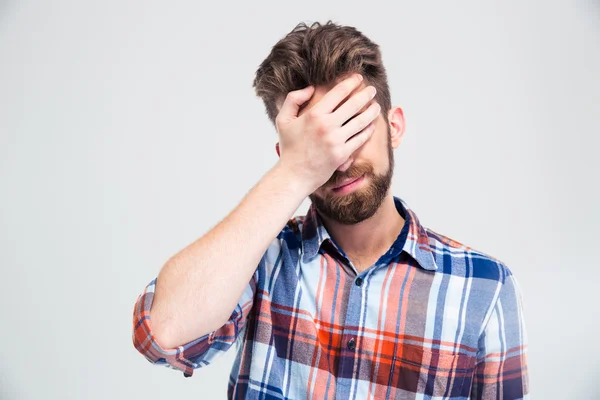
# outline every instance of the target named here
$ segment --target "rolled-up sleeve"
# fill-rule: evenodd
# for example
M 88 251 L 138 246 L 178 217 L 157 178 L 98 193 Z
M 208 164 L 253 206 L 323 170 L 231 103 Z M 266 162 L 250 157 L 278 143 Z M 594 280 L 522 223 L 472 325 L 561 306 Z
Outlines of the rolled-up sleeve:
M 135 303 L 133 315 L 133 333 L 132 338 L 135 348 L 151 363 L 182 371 L 185 377 L 192 376 L 193 370 L 209 363 L 220 355 L 226 352 L 237 339 L 246 322 L 249 313 L 252 307 L 256 285 L 256 272 L 243 293 L 237 305 L 226 323 L 216 330 L 176 348 L 164 348 L 156 341 L 152 331 L 151 322 L 149 314 L 153 302 L 155 286 L 157 278 L 152 280 L 138 297 Z
M 477 360 L 471 393 L 471 399 L 485 400 L 500 399 L 506 400 L 529 399 L 529 384 L 527 360 L 528 339 L 523 316 L 523 309 L 522 294 L 516 279 L 509 269 L 506 269 L 507 273 L 486 326 L 479 338 Z

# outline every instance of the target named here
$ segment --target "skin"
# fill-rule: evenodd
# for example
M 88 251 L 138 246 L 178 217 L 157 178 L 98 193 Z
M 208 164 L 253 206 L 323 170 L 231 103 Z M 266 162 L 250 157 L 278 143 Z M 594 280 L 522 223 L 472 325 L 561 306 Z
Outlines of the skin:
M 398 213 L 390 189 L 394 166 L 393 150 L 401 144 L 405 129 L 405 122 L 402 109 L 395 105 L 387 113 L 388 123 L 381 113 L 375 120 L 375 130 L 367 142 L 355 151 L 347 161 L 336 170 L 328 181 L 309 196 L 330 235 L 342 247 L 357 269 L 364 270 L 374 263 L 393 243 L 399 234 L 405 221 Z M 304 105 L 297 116 L 299 116 L 311 109 L 339 80 L 328 86 L 317 86 L 309 102 Z M 339 194 L 333 189 L 348 178 L 356 178 L 363 175 L 365 177 L 351 193 Z M 367 84 L 363 82 L 353 91 L 351 95 L 365 88 Z M 372 103 L 368 103 L 358 113 L 362 113 Z
M 243 198 L 238 205 L 213 228 L 172 256 L 163 266 L 157 278 L 153 303 L 149 319 L 155 339 L 164 347 L 170 349 L 195 339 L 223 326 L 227 321 L 256 270 L 258 264 L 269 246 L 308 195 L 315 203 L 328 231 L 342 247 L 357 270 L 361 271 L 369 267 L 396 239 L 404 223 L 395 208 L 393 197 L 388 190 L 393 168 L 392 149 L 399 146 L 404 132 L 404 120 L 401 108 L 394 107 L 387 111 L 388 123 L 378 111 L 374 130 L 363 129 L 365 125 L 351 118 L 344 133 L 337 129 L 319 137 L 319 122 L 336 115 L 353 115 L 346 112 L 322 115 L 315 119 L 297 119 L 297 111 L 301 115 L 311 109 L 331 87 L 318 87 L 313 94 L 301 97 L 303 106 L 298 110 L 293 97 L 286 103 L 288 112 L 282 125 L 290 152 L 286 152 Z M 345 178 L 358 176 L 364 172 L 365 179 L 355 192 L 340 197 L 331 188 Z M 293 140 L 296 133 L 313 130 L 306 142 Z M 335 148 L 327 148 L 327 141 L 339 136 L 346 138 L 344 143 L 335 142 Z M 342 147 L 349 148 L 350 155 L 334 156 Z M 345 100 L 365 86 L 357 84 Z M 329 103 L 326 99 L 318 105 L 329 110 Z M 369 102 L 366 106 L 354 115 L 365 115 Z M 339 110 L 355 110 L 350 101 L 349 106 Z M 308 153 L 312 165 L 307 163 L 304 152 Z M 341 106 L 334 95 L 330 100 Z M 351 132 L 358 126 L 357 131 L 363 131 L 357 135 Z M 237 247 L 231 252 L 232 242 Z

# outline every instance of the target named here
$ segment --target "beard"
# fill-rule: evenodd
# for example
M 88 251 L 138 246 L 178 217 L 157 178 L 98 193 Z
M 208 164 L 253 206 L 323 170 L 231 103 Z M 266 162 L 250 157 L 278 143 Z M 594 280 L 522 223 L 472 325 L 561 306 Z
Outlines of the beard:
M 382 174 L 375 174 L 371 164 L 353 165 L 344 172 L 336 171 L 324 186 L 329 187 L 346 179 L 359 177 L 365 175 L 364 187 L 360 187 L 345 195 L 337 195 L 327 191 L 324 198 L 318 196 L 313 193 L 308 196 L 319 214 L 344 225 L 351 225 L 356 224 L 373 216 L 383 202 L 390 188 L 394 169 L 394 163 L 393 150 L 391 144 L 390 131 L 388 125 L 388 170 Z

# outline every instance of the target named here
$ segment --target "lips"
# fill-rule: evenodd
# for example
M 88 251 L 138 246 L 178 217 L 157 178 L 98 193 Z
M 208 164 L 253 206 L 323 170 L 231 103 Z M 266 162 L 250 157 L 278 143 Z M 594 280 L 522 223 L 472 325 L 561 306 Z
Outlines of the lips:
M 362 176 L 355 178 L 350 178 L 345 180 L 340 184 L 339 185 L 334 187 L 334 189 L 338 189 L 351 183 L 361 178 Z

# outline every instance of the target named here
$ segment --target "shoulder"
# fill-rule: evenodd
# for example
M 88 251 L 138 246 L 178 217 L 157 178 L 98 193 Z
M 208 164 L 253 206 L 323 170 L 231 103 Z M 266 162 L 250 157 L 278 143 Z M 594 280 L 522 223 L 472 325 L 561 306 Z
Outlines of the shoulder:
M 425 228 L 429 241 L 429 246 L 438 267 L 438 269 L 446 273 L 463 275 L 465 277 L 487 279 L 499 282 L 504 283 L 508 277 L 512 275 L 510 268 L 499 258 L 482 251 L 448 236 L 435 231 L 429 228 Z
M 301 248 L 301 228 L 303 217 L 301 216 L 294 216 L 288 220 L 281 230 L 271 242 L 264 254 L 263 259 L 269 264 L 276 264 L 281 257 L 282 252 L 289 254 L 297 253 L 297 249 Z
M 290 218 L 277 236 L 277 238 L 283 246 L 284 242 L 287 248 L 291 249 L 298 248 L 301 243 L 301 231 L 304 218 L 303 216 L 295 216 Z

